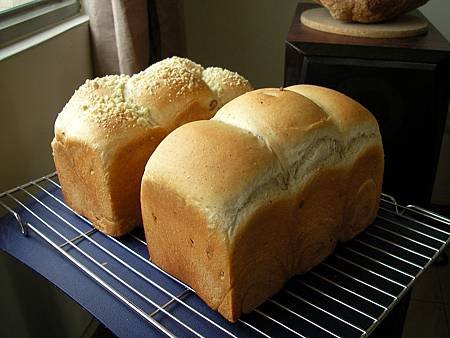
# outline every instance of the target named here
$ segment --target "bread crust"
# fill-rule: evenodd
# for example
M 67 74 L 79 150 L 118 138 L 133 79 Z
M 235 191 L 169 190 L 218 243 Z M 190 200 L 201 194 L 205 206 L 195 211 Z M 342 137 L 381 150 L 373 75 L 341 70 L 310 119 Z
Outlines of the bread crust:
M 250 133 L 218 121 L 208 120 L 210 121 L 197 121 L 181 126 L 166 137 L 165 141 L 160 144 L 149 160 L 146 167 L 152 169 L 147 171 L 150 180 L 156 182 L 173 182 L 172 188 L 192 203 L 196 203 L 207 211 L 210 227 L 216 227 L 228 232 L 233 232 L 232 219 L 237 215 L 223 214 L 223 207 L 231 212 L 235 211 L 237 201 L 245 202 L 243 191 L 251 192 L 253 185 L 267 173 L 269 177 L 272 170 L 278 169 L 276 160 L 267 151 L 265 144 Z
M 108 154 L 107 160 L 101 158 L 102 154 L 90 144 L 65 137 L 58 132 L 52 142 L 53 154 L 65 202 L 78 213 L 89 219 L 94 227 L 106 234 L 114 236 L 120 236 L 126 234 L 142 222 L 140 206 L 140 185 L 143 172 L 148 158 L 165 135 L 164 131 L 158 127 L 149 132 L 145 133 L 127 142 L 123 143 L 112 152 Z
M 177 192 L 153 182 L 149 181 L 142 181 L 141 199 L 146 202 L 142 205 L 143 219 L 147 220 L 148 226 L 144 227 L 146 239 L 150 241 L 148 249 L 153 262 L 175 277 L 188 283 L 211 308 L 218 309 L 224 294 L 229 289 L 230 281 L 230 270 L 226 247 L 226 239 L 219 232 L 209 231 L 208 226 L 208 220 L 206 215 L 201 213 L 197 208 Z
M 338 242 L 349 240 L 371 223 L 376 215 L 380 196 L 384 163 L 381 139 L 376 121 L 367 110 L 346 96 L 328 89 L 312 86 L 300 86 L 289 90 L 266 89 L 245 94 L 224 106 L 213 120 L 193 122 L 177 129 L 162 142 L 147 164 L 142 183 L 141 194 L 144 228 L 151 258 L 158 265 L 192 287 L 209 306 L 218 310 L 227 320 L 236 321 L 242 313 L 249 312 L 279 290 L 291 276 L 308 271 L 332 253 Z
M 248 313 L 282 288 L 285 282 L 292 276 L 308 271 L 330 255 L 338 242 L 348 240 L 364 229 L 376 216 L 379 196 L 368 205 L 353 202 L 355 198 L 347 198 L 348 190 L 365 185 L 367 178 L 365 174 L 369 167 L 373 174 L 368 180 L 380 180 L 379 167 L 382 162 L 382 153 L 377 145 L 359 154 L 355 167 L 339 167 L 322 169 L 312 175 L 301 191 L 290 197 L 275 198 L 255 211 L 230 241 L 225 234 L 209 227 L 208 217 L 171 187 L 143 178 L 141 194 L 144 225 L 150 256 L 154 263 L 192 287 L 211 308 L 218 311 L 228 320 L 234 322 L 244 313 Z M 354 214 L 363 214 L 363 218 L 355 219 Z

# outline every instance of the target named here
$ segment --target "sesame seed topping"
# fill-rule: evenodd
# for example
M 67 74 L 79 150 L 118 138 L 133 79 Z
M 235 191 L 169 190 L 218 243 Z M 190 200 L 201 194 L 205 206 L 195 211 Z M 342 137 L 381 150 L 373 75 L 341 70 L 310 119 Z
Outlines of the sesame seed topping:
M 104 77 L 86 81 L 75 93 L 73 97 L 82 98 L 83 103 L 76 109 L 64 109 L 62 113 L 79 114 L 105 128 L 115 129 L 120 125 L 130 125 L 134 122 L 141 126 L 150 126 L 154 124 L 152 120 L 149 109 L 135 104 L 130 101 L 126 101 L 124 97 L 124 87 L 129 78 L 127 75 L 110 75 Z
M 223 86 L 237 87 L 244 86 L 250 86 L 249 81 L 242 76 L 235 72 L 225 69 L 218 67 L 210 67 L 205 69 L 202 75 L 204 80 L 214 91 L 223 90 Z
M 170 92 L 163 94 L 168 96 L 171 103 L 176 97 L 188 94 L 197 88 L 202 85 L 202 77 L 203 67 L 200 65 L 188 59 L 174 56 L 170 58 L 165 59 L 152 65 L 143 71 L 133 76 L 130 80 L 129 87 L 138 87 L 145 88 L 150 95 L 158 95 L 158 93 L 166 88 L 176 88 L 175 95 Z
M 249 81 L 242 76 L 235 72 L 225 69 L 218 67 L 209 67 L 203 71 L 202 75 L 203 79 L 207 84 L 216 94 L 219 99 L 221 105 L 222 105 L 234 98 L 248 91 L 252 90 L 252 87 Z

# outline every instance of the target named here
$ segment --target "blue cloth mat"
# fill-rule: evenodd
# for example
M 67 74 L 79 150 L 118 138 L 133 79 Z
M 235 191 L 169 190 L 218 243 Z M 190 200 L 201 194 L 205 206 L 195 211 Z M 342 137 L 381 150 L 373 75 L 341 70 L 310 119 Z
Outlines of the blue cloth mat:
M 8 212 L 0 221 L 0 249 L 17 259 L 44 277 L 59 288 L 118 336 L 123 337 L 145 337 L 166 336 L 147 321 L 101 286 L 63 255 L 30 229 L 27 237 L 23 236 L 14 216 Z M 142 274 L 144 278 L 137 275 L 85 238 L 75 243 L 77 247 L 90 255 L 105 268 L 121 278 L 142 295 L 137 295 L 72 247 L 65 245 L 64 250 L 132 303 L 149 314 L 157 310 L 157 305 L 162 306 L 172 298 L 144 279 L 145 278 L 163 286 L 171 295 L 181 295 L 184 291 L 183 301 L 187 304 L 234 334 L 241 336 L 250 336 L 256 333 L 242 324 L 230 324 L 210 309 L 194 294 L 147 263 L 148 254 L 146 246 L 130 235 L 121 238 L 120 242 L 145 259 L 140 259 L 111 239 L 98 232 L 94 232 L 90 237 L 103 248 L 111 252 Z M 58 245 L 63 245 L 66 241 L 47 228 L 43 220 L 70 240 L 79 234 L 66 223 L 71 224 L 82 232 L 88 232 L 92 227 L 47 193 L 41 191 L 34 194 L 37 199 L 58 215 L 51 212 L 35 199 L 28 197 L 24 207 L 5 196 L 0 199 L 18 213 L 24 223 L 28 222 Z M 209 336 L 224 336 L 224 332 L 184 306 L 175 302 L 166 308 L 171 314 L 190 327 L 192 331 L 160 311 L 152 317 L 176 336 L 195 336 L 194 332 Z M 45 188 L 55 197 L 63 200 L 58 187 Z M 152 305 L 144 297 L 153 301 L 156 305 Z M 142 236 L 139 229 L 136 238 Z

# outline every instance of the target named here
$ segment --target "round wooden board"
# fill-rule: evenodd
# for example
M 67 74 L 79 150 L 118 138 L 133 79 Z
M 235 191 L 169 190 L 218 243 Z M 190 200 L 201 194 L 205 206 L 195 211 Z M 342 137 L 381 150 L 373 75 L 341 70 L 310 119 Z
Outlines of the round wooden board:
M 372 24 L 354 23 L 347 23 L 336 20 L 330 14 L 326 8 L 315 8 L 304 11 L 301 16 L 301 22 L 308 27 L 317 30 L 337 34 L 351 36 L 373 38 L 398 38 L 415 36 L 426 32 L 428 28 L 428 23 L 422 18 L 409 14 L 402 15 L 390 21 Z

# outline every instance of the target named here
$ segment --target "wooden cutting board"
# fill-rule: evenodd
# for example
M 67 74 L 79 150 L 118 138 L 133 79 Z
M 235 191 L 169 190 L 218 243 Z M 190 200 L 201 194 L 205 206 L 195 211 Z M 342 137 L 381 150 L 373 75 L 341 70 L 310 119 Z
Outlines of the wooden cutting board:
M 303 24 L 308 27 L 317 30 L 336 34 L 361 37 L 374 38 L 398 38 L 415 36 L 425 33 L 428 28 L 428 24 L 426 20 L 411 14 L 404 14 L 392 20 L 384 22 L 371 24 L 355 23 L 347 23 L 334 19 L 330 14 L 326 8 L 314 8 L 303 12 L 300 19 Z

